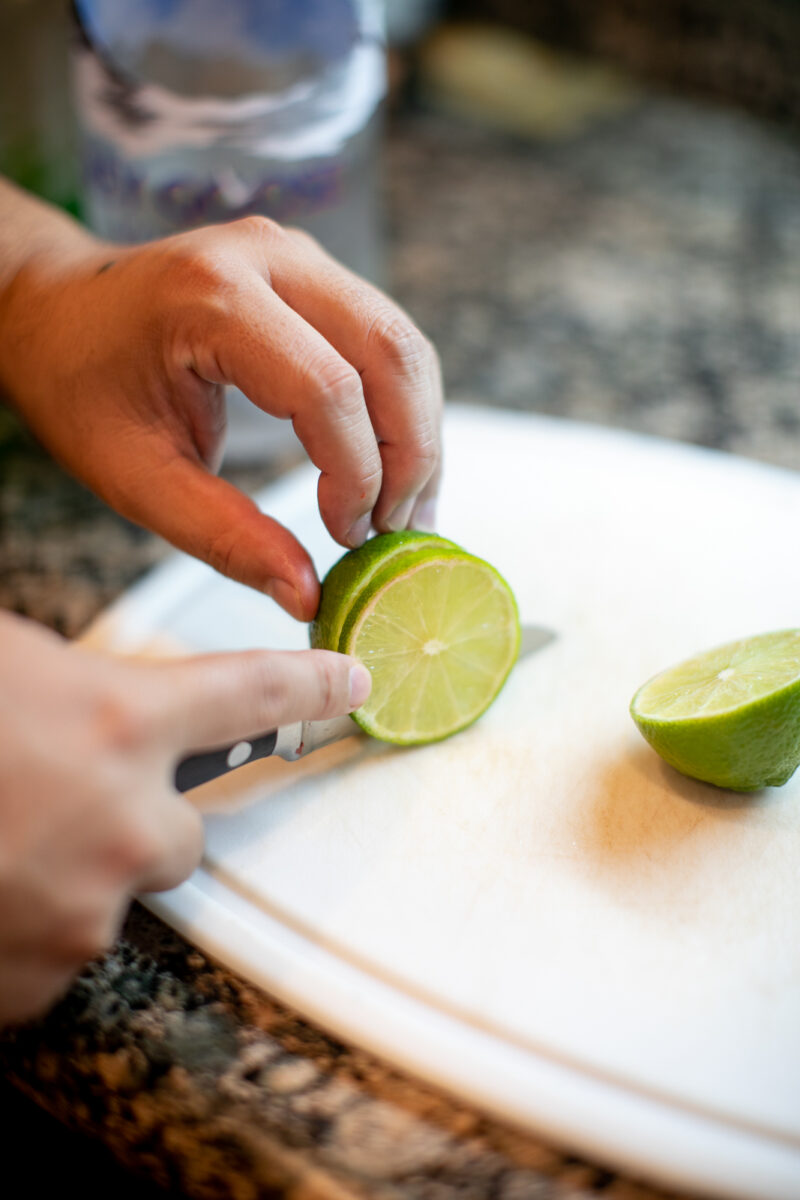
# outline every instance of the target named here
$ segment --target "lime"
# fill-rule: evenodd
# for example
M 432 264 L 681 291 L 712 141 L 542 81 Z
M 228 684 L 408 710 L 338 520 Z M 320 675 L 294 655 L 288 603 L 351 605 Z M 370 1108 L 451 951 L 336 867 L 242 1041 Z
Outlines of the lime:
M 631 701 L 630 712 L 640 732 L 663 759 L 685 775 L 728 789 L 744 792 L 786 783 L 800 762 L 800 630 L 784 630 L 741 639 L 701 653 L 655 676 L 640 688 Z
M 370 669 L 373 687 L 366 703 L 352 716 L 365 731 L 377 738 L 402 745 L 442 740 L 475 721 L 496 698 L 518 654 L 520 633 L 516 603 L 508 584 L 491 565 L 437 535 L 399 533 L 378 536 L 340 558 L 323 581 L 321 607 L 311 630 L 312 645 L 355 655 Z
M 346 553 L 333 565 L 324 578 L 320 605 L 310 629 L 311 646 L 338 650 L 342 627 L 356 598 L 374 575 L 402 552 L 415 551 L 426 545 L 456 547 L 453 543 L 434 534 L 419 531 L 406 530 L 372 537 L 360 547 Z

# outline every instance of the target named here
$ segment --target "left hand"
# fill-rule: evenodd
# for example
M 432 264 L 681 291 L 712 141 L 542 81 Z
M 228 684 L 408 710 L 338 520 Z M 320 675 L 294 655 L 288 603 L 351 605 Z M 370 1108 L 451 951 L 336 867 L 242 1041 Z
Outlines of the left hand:
M 433 526 L 433 507 L 440 474 L 441 387 L 436 353 L 406 315 L 383 294 L 335 262 L 309 237 L 261 218 L 249 218 L 135 247 L 106 246 L 80 231 L 30 258 L 0 296 L 0 381 L 30 427 L 50 452 L 117 510 L 233 578 L 268 593 L 296 618 L 310 621 L 318 606 L 319 586 L 311 558 L 293 535 L 218 476 L 225 431 L 224 384 L 236 385 L 262 410 L 289 420 L 320 473 L 318 496 L 321 515 L 332 536 L 344 546 L 361 545 L 372 525 L 377 531 Z

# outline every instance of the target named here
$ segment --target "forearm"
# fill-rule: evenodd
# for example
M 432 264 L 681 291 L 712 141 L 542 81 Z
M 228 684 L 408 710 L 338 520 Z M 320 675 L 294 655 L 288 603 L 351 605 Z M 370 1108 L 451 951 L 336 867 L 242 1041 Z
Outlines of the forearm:
M 92 247 L 94 240 L 87 230 L 62 211 L 36 198 L 0 177 L 0 304 L 22 269 L 41 255 L 56 255 L 60 257 L 72 254 L 82 254 Z

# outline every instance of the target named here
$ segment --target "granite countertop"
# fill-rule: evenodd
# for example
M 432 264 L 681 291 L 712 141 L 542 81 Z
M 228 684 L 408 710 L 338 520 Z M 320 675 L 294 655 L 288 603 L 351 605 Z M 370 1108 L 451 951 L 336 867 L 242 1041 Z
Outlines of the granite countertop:
M 537 144 L 418 110 L 395 116 L 387 145 L 393 291 L 440 347 L 449 399 L 543 412 L 715 446 L 790 468 L 800 466 L 800 151 L 788 136 L 742 114 L 650 96 L 570 140 Z M 134 903 L 117 946 L 87 968 L 61 1003 L 41 1022 L 0 1036 L 0 1061 L 10 1082 L 70 1127 L 92 1136 L 131 1171 L 187 1197 L 412 1200 L 589 1200 L 600 1193 L 615 1200 L 656 1200 L 662 1193 L 504 1126 L 336 1040 L 214 964 Z M 72 635 L 165 553 L 163 545 L 115 516 L 65 476 L 9 421 L 0 425 L 0 603 Z M 247 488 L 261 487 L 292 462 L 291 454 L 266 466 L 230 471 Z

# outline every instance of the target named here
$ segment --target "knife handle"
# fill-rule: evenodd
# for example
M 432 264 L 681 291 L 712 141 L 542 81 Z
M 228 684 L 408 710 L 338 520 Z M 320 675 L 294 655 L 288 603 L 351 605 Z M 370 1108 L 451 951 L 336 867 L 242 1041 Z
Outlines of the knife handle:
M 276 752 L 279 730 L 271 730 L 255 738 L 186 757 L 178 763 L 175 773 L 175 787 L 181 793 L 224 775 L 246 763 L 270 756 Z

